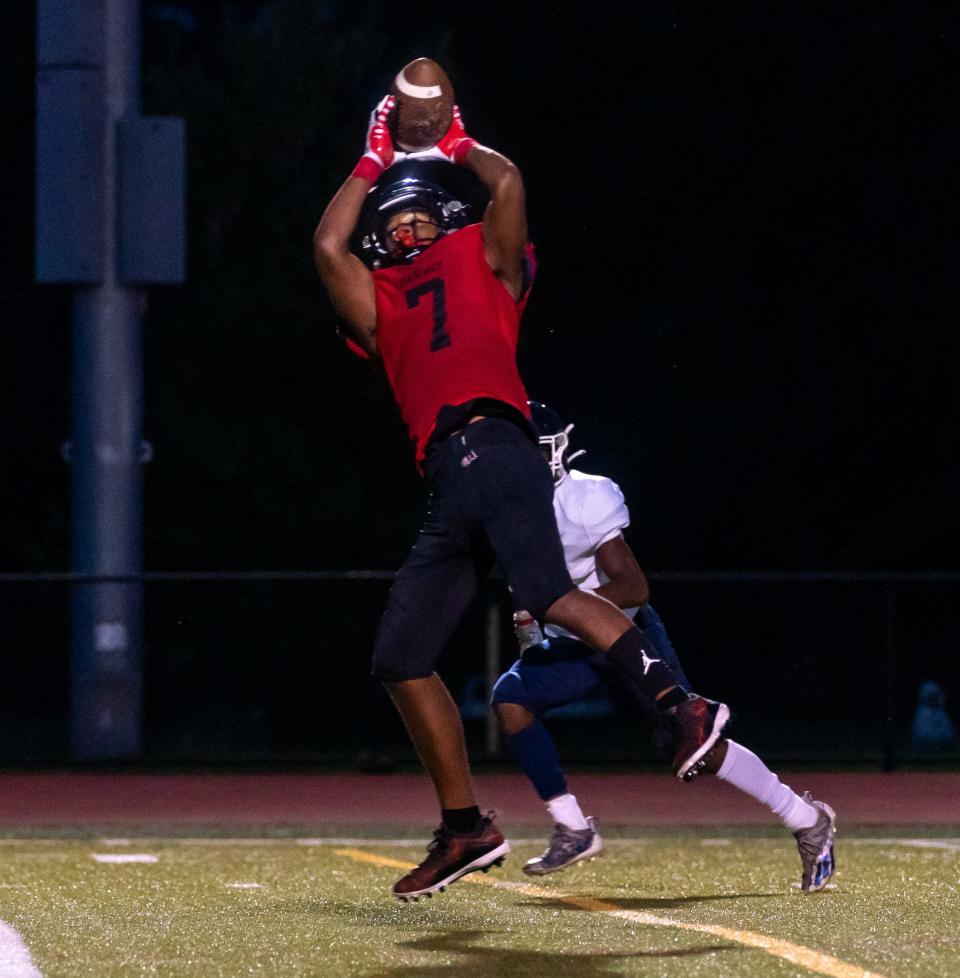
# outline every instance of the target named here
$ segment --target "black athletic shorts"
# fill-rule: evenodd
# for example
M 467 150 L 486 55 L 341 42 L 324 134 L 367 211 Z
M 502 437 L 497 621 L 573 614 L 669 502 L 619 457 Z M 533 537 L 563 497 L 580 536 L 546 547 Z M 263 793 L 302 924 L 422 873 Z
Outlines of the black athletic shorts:
M 376 639 L 373 662 L 374 676 L 394 681 L 430 676 L 440 655 L 477 592 L 478 575 L 485 574 L 494 560 L 501 566 L 511 589 L 514 605 L 541 617 L 550 605 L 573 588 L 564 560 L 553 508 L 553 483 L 549 468 L 539 450 L 516 424 L 503 418 L 488 418 L 468 425 L 433 446 L 424 466 L 430 492 L 427 518 L 408 557 L 394 581 Z

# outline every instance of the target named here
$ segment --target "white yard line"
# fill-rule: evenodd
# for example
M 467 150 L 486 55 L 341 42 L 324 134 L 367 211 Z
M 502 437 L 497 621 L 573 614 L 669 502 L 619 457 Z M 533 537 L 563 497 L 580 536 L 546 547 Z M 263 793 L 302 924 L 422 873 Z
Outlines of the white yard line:
M 898 838 L 864 838 L 858 839 L 843 840 L 847 843 L 871 845 L 900 846 L 946 850 L 960 851 L 960 839 L 950 839 L 916 838 L 912 839 Z
M 161 838 L 149 838 L 131 841 L 154 844 L 173 845 L 188 845 L 217 847 L 228 846 L 254 846 L 291 845 L 298 841 L 291 837 L 263 837 L 259 838 L 253 837 L 222 838 L 208 837 L 185 838 L 175 837 L 163 837 Z
M 42 974 L 32 961 L 29 951 L 19 934 L 14 928 L 0 920 L 0 978 L 43 978 Z
M 367 838 L 333 837 L 318 837 L 316 838 L 302 838 L 294 840 L 297 845 L 309 847 L 384 845 L 390 847 L 410 846 L 422 847 L 424 843 L 424 838 L 397 838 L 379 841 Z M 522 844 L 530 840 L 519 840 L 511 838 L 511 843 Z
M 218 837 L 146 837 L 123 839 L 97 839 L 99 845 L 116 847 L 147 846 L 166 846 L 254 847 L 294 845 L 307 847 L 370 846 L 387 847 L 406 846 L 421 847 L 427 839 L 427 835 L 402 838 L 348 837 Z M 936 838 L 870 837 L 842 836 L 842 845 L 877 845 L 950 850 L 960 850 L 960 837 Z M 61 838 L 0 838 L 0 846 L 27 847 L 34 845 L 48 847 L 57 844 L 89 844 L 89 840 Z M 656 845 L 661 838 L 657 834 L 634 837 L 604 837 L 604 847 Z M 689 843 L 705 846 L 721 846 L 738 844 L 742 837 L 703 837 L 689 836 Z M 541 845 L 550 835 L 550 826 L 545 826 L 542 835 L 526 837 L 508 836 L 513 845 Z M 758 841 L 745 835 L 741 841 Z M 777 841 L 776 836 L 767 836 L 766 841 Z M 784 839 L 790 839 L 785 829 Z
M 111 853 L 107 854 L 97 853 L 92 853 L 91 856 L 96 862 L 106 864 L 152 864 L 158 862 L 158 857 L 154 855 L 141 853 L 137 854 L 119 854 Z
M 427 837 L 381 839 L 362 837 L 318 837 L 314 838 L 300 838 L 292 841 L 301 846 L 312 847 L 332 846 L 337 847 L 364 846 L 393 847 L 404 846 L 423 847 Z M 543 835 L 528 837 L 509 836 L 510 845 L 543 845 L 549 839 L 551 828 L 545 825 Z M 628 845 L 632 846 L 647 845 L 656 840 L 648 837 L 603 839 L 605 846 Z

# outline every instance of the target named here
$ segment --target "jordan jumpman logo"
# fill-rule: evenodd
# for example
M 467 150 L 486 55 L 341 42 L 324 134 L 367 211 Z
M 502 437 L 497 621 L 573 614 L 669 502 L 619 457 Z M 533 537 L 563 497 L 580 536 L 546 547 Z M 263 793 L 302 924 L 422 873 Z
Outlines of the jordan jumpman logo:
M 658 662 L 662 663 L 662 659 L 648 657 L 645 651 L 641 650 L 641 653 L 643 665 L 643 674 L 646 675 L 653 664 Z

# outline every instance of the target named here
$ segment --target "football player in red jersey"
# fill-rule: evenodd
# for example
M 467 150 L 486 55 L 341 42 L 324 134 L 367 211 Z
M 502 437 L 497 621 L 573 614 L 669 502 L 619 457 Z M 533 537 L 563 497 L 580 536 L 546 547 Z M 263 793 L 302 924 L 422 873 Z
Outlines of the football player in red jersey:
M 501 862 L 510 845 L 476 804 L 458 708 L 433 668 L 476 592 L 477 576 L 496 560 L 505 572 L 516 606 L 570 631 L 604 654 L 615 671 L 644 690 L 668 719 L 677 738 L 674 772 L 685 781 L 699 770 L 730 715 L 725 705 L 686 692 L 640 631 L 613 603 L 574 587 L 566 567 L 553 510 L 553 480 L 538 445 L 516 359 L 517 331 L 532 277 L 532 252 L 528 243 L 524 185 L 518 168 L 507 158 L 467 136 L 458 109 L 448 130 L 434 148 L 409 155 L 395 151 L 387 125 L 394 101 L 388 95 L 371 114 L 365 154 L 329 204 L 314 234 L 315 264 L 356 351 L 382 362 L 429 486 L 431 500 L 426 521 L 392 588 L 374 647 L 373 671 L 386 685 L 436 789 L 443 816 L 426 860 L 396 883 L 392 892 L 403 901 L 433 894 L 466 874 Z M 481 222 L 469 223 L 464 202 L 444 188 L 445 175 L 460 167 L 472 172 L 490 195 Z M 373 215 L 362 242 L 366 263 L 350 250 L 362 213 Z

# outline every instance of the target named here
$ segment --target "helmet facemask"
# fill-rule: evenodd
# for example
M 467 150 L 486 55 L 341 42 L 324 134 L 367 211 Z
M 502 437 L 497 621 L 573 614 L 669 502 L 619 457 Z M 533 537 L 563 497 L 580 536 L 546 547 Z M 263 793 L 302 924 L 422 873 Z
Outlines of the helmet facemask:
M 393 258 L 399 261 L 408 261 L 443 236 L 443 232 L 431 213 L 420 209 L 402 209 L 393 213 L 386 221 L 384 227 L 384 238 Z
M 554 483 L 558 485 L 564 480 L 572 460 L 584 454 L 586 450 L 580 450 L 567 457 L 566 453 L 570 447 L 570 441 L 569 436 L 574 427 L 572 422 L 560 431 L 547 435 L 541 434 L 538 439 L 542 451 L 550 467 Z
M 531 419 L 538 433 L 538 443 L 549 466 L 555 485 L 559 485 L 564 479 L 572 460 L 586 453 L 583 449 L 568 456 L 570 448 L 570 434 L 574 427 L 572 423 L 566 425 L 558 414 L 540 401 L 527 401 Z

